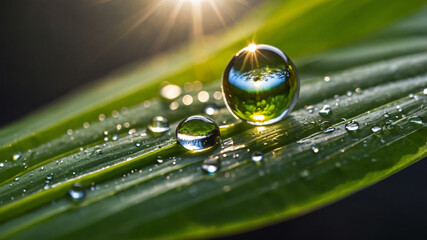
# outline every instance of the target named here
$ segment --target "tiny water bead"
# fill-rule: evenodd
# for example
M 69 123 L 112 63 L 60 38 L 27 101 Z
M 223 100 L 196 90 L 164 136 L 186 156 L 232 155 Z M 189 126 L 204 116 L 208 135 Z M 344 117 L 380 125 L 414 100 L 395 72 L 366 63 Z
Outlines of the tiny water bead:
M 355 121 L 351 121 L 345 125 L 345 129 L 349 132 L 355 133 L 356 132 L 359 130 L 359 123 Z
M 334 131 L 336 130 L 334 129 L 336 128 L 332 127 L 332 123 L 328 122 L 330 121 L 325 121 L 323 122 L 322 122 L 320 126 L 320 130 L 324 132 L 325 133 L 330 133 Z
M 299 95 L 300 84 L 296 68 L 288 56 L 279 49 L 269 45 L 258 45 L 252 44 L 247 47 L 239 51 L 230 61 L 223 75 L 222 89 L 226 104 L 231 113 L 237 118 L 254 125 L 263 125 L 272 124 L 279 121 L 291 111 L 295 104 Z
M 75 202 L 79 202 L 83 200 L 85 196 L 86 195 L 85 190 L 81 184 L 77 183 L 76 183 L 69 189 L 68 193 L 69 197 Z
M 148 126 L 148 130 L 153 133 L 162 133 L 167 131 L 170 129 L 168 120 L 165 118 L 161 116 L 157 116 L 153 118 Z
M 176 136 L 178 143 L 188 150 L 199 151 L 207 149 L 212 147 L 216 145 L 220 142 L 220 131 L 218 126 L 215 122 L 208 118 L 198 115 L 188 117 L 180 122 L 176 130 Z
M 213 115 L 217 113 L 219 109 L 217 105 L 215 104 L 207 104 L 204 109 L 205 114 L 209 115 Z
M 423 123 L 422 119 L 420 118 L 422 117 L 417 116 L 413 116 L 409 118 L 409 122 L 413 123 L 414 124 L 422 125 Z
M 257 162 L 261 161 L 263 159 L 263 155 L 262 152 L 258 151 L 254 151 L 256 152 L 253 152 L 251 157 L 252 161 Z
M 331 115 L 332 114 L 332 110 L 330 106 L 329 105 L 325 105 L 322 107 L 323 108 L 319 110 L 319 115 L 323 117 L 326 117 Z
M 378 126 L 373 126 L 371 129 L 372 132 L 375 133 L 376 133 L 382 130 L 382 128 Z
M 21 158 L 22 157 L 22 153 L 21 152 L 17 152 L 13 154 L 12 159 L 15 161 Z
M 213 156 L 205 160 L 204 161 L 202 165 L 202 169 L 206 172 L 211 175 L 218 171 L 220 168 L 221 163 L 219 157 L 217 156 Z

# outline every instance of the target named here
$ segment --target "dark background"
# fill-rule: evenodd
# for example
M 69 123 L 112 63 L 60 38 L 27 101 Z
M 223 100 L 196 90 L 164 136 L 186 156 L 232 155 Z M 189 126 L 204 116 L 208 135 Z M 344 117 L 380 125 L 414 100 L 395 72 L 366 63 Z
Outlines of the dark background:
M 134 24 L 159 0 L 136 1 L 114 0 L 11 0 L 0 2 L 0 127 L 11 122 L 81 86 L 97 79 L 120 67 L 137 60 L 144 60 L 155 54 L 177 46 L 191 39 L 191 14 L 188 7 L 183 7 L 180 17 L 168 31 L 163 30 L 168 20 L 164 17 L 173 7 L 163 7 L 138 26 Z M 285 239 L 427 239 L 427 164 L 425 159 L 379 183 L 341 201 L 301 217 L 247 233 L 229 237 L 223 239 Z M 260 1 L 252 0 L 248 5 L 236 6 L 224 15 L 226 24 L 231 25 Z M 204 33 L 209 34 L 224 28 L 219 20 L 215 18 L 204 25 Z M 162 36 L 162 31 L 170 33 Z M 133 25 L 137 26 L 130 32 Z

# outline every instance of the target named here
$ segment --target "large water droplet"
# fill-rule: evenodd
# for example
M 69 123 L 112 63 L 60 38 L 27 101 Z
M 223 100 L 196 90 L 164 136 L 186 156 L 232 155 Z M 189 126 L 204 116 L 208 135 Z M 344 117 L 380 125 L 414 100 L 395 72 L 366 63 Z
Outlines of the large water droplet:
M 251 156 L 252 161 L 258 162 L 262 160 L 263 159 L 263 155 L 262 152 L 258 151 L 256 151 L 252 153 L 252 158 Z
M 176 132 L 176 136 L 178 143 L 182 145 L 186 149 L 195 151 L 204 150 L 214 146 L 219 143 L 220 139 L 220 133 L 218 125 L 210 119 L 205 117 L 196 115 L 197 116 L 191 116 L 181 121 L 177 128 Z
M 85 190 L 81 184 L 77 183 L 76 183 L 69 189 L 68 194 L 71 199 L 76 202 L 79 202 L 83 200 L 85 196 L 86 195 Z
M 326 117 L 331 115 L 332 114 L 332 110 L 330 106 L 329 105 L 325 105 L 322 107 L 323 108 L 319 110 L 319 115 L 323 117 Z
M 295 66 L 287 55 L 280 50 L 272 46 L 251 44 L 247 47 L 239 51 L 230 61 L 223 75 L 222 87 L 227 107 L 236 118 L 241 119 L 251 124 L 258 125 L 272 124 L 280 120 L 288 114 L 294 106 L 298 98 L 300 85 L 298 75 Z
M 351 121 L 345 125 L 345 128 L 347 131 L 355 133 L 356 132 L 359 130 L 359 123 L 355 121 Z
M 202 165 L 202 169 L 206 172 L 212 175 L 213 174 L 219 170 L 220 166 L 220 161 L 218 156 L 213 156 L 205 160 L 204 161 Z
M 161 116 L 157 116 L 153 118 L 148 126 L 148 130 L 152 132 L 153 133 L 162 133 L 167 131 L 170 129 L 168 120 L 165 118 Z

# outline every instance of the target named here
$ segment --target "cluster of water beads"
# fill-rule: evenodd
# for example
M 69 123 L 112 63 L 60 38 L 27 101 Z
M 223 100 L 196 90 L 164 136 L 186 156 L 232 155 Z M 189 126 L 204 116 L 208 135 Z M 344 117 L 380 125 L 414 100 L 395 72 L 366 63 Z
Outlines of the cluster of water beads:
M 230 61 L 223 75 L 222 88 L 226 104 L 231 113 L 237 118 L 254 125 L 262 125 L 271 124 L 279 121 L 287 115 L 293 108 L 298 98 L 300 85 L 296 68 L 288 56 L 279 49 L 268 45 L 258 45 L 252 44 L 247 47 L 239 51 Z

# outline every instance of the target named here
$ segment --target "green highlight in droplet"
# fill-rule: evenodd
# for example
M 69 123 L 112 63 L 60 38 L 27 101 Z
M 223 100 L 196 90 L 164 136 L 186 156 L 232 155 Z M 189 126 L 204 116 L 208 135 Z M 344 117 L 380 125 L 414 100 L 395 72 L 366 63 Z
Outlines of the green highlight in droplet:
M 252 44 L 247 47 L 239 51 L 230 61 L 223 75 L 222 88 L 225 101 L 228 108 L 235 117 L 251 124 L 258 125 L 265 125 L 274 123 L 284 118 L 293 108 L 298 98 L 300 85 L 297 71 L 295 66 L 287 55 L 279 49 L 269 45 L 258 45 Z

